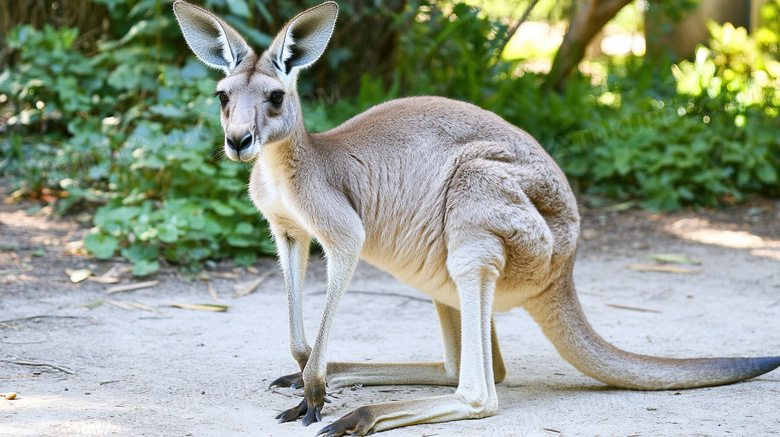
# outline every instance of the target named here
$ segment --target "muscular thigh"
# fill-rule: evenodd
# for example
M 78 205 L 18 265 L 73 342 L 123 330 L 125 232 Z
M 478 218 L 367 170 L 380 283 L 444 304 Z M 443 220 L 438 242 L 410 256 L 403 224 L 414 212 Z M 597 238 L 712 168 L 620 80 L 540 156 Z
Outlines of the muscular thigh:
M 549 283 L 555 241 L 550 227 L 521 187 L 523 183 L 522 174 L 515 163 L 506 163 L 480 159 L 474 159 L 461 165 L 453 177 L 448 193 L 445 229 L 449 255 L 464 258 L 459 264 L 465 269 L 478 268 L 485 265 L 493 265 L 499 272 L 498 289 L 536 289 Z

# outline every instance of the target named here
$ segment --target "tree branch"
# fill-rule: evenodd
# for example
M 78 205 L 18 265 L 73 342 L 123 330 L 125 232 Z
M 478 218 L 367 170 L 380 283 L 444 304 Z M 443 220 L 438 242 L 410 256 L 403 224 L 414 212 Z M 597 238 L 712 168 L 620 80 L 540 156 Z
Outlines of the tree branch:
M 584 57 L 585 49 L 594 36 L 625 6 L 633 0 L 585 0 L 577 9 L 562 43 L 553 62 L 552 68 L 545 81 L 546 86 L 560 90 L 572 71 Z
M 503 39 L 501 47 L 499 51 L 499 57 L 504 51 L 508 43 L 517 31 L 524 21 L 525 22 L 527 20 L 532 10 L 537 4 L 540 0 L 533 0 L 526 10 L 522 16 L 516 23 L 512 25 Z

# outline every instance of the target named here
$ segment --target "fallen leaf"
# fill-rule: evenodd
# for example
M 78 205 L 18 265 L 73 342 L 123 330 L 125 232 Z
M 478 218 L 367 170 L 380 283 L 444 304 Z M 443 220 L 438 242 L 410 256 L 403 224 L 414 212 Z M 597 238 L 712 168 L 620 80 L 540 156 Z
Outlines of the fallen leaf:
M 101 276 L 99 277 L 91 276 L 87 278 L 88 281 L 102 283 L 117 283 L 121 280 L 120 279 L 115 277 L 105 277 Z
M 208 286 L 208 291 L 214 301 L 217 302 L 219 301 L 218 297 L 214 288 L 213 285 L 209 283 Z
M 83 281 L 94 274 L 91 269 L 79 269 L 71 272 L 69 275 L 70 280 L 74 283 L 78 283 Z
M 226 305 L 206 304 L 192 304 L 170 303 L 165 304 L 165 305 L 178 308 L 185 309 L 200 311 L 221 312 L 225 312 L 230 307 Z
M 213 273 L 212 275 L 216 277 L 227 279 L 239 279 L 241 275 L 234 273 L 227 272 L 223 272 L 221 273 Z
M 137 301 L 133 302 L 129 304 L 134 307 L 139 309 L 156 313 L 162 315 L 164 315 L 164 313 L 156 308 L 153 307 L 142 303 Z
M 245 267 L 248 273 L 256 275 L 260 275 L 260 271 L 256 268 L 251 266 L 246 266 L 248 267 Z
M 236 298 L 244 296 L 254 292 L 261 282 L 263 282 L 272 272 L 267 272 L 260 277 L 250 282 L 238 290 L 233 296 L 233 298 Z
M 605 304 L 609 307 L 613 307 L 612 308 L 629 310 L 643 312 L 657 313 L 661 313 L 661 311 L 655 310 L 636 307 L 619 305 L 615 304 Z
M 113 305 L 119 308 L 131 311 L 135 309 L 131 306 L 125 303 L 117 301 L 110 299 L 106 299 L 105 302 L 109 304 Z
M 104 301 L 105 300 L 102 299 L 98 300 L 89 304 L 83 305 L 82 307 L 89 309 L 91 309 L 90 310 L 98 307 L 104 303 Z
M 112 266 L 108 271 L 98 277 L 103 278 L 114 278 L 120 276 L 122 272 L 122 268 L 117 266 Z
M 65 255 L 76 255 L 84 253 L 84 244 L 83 240 L 78 240 L 76 241 L 69 242 L 64 245 L 64 251 Z
M 646 257 L 647 259 L 657 261 L 664 263 L 688 264 L 695 265 L 699 265 L 702 263 L 684 255 L 674 254 L 651 254 Z
M 701 270 L 693 270 L 670 265 L 656 265 L 634 264 L 630 264 L 625 267 L 631 269 L 641 271 L 674 273 L 691 274 L 701 273 Z
M 634 200 L 630 200 L 625 202 L 619 203 L 606 208 L 607 211 L 618 212 L 627 210 L 633 207 L 638 203 Z
M 2 395 L 8 400 L 12 400 L 16 398 L 17 397 L 17 393 L 11 392 L 10 393 L 6 393 Z
M 158 285 L 160 281 L 158 280 L 154 280 L 152 281 L 142 282 L 138 283 L 123 285 L 112 287 L 106 290 L 106 294 L 111 294 L 128 291 L 131 291 L 139 289 L 152 287 Z

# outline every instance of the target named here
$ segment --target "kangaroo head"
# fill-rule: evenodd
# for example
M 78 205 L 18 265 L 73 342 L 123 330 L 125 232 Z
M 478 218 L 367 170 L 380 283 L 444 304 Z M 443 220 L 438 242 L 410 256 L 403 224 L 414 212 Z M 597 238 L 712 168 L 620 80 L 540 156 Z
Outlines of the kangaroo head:
M 238 161 L 250 161 L 256 157 L 264 144 L 284 140 L 292 135 L 295 130 L 303 126 L 303 117 L 297 91 L 297 75 L 300 70 L 313 64 L 323 53 L 332 34 L 339 8 L 335 2 L 327 2 L 302 12 L 287 23 L 266 51 L 259 58 L 235 29 L 207 10 L 182 1 L 176 1 L 172 7 L 188 45 L 198 58 L 209 67 L 220 69 L 227 75 L 217 83 L 215 96 L 219 98 L 221 109 L 221 122 L 225 135 L 224 151 L 230 159 Z

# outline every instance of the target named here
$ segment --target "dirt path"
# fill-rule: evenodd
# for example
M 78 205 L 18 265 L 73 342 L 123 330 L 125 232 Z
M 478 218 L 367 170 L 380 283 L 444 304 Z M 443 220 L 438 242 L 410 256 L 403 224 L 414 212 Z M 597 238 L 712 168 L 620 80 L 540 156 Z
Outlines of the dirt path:
M 268 271 L 275 272 L 274 260 L 262 260 L 254 274 L 225 264 L 207 274 L 221 302 L 231 307 L 224 314 L 172 308 L 165 303 L 212 303 L 205 280 L 185 281 L 170 268 L 152 278 L 161 282 L 152 288 L 106 296 L 108 285 L 92 282 L 70 283 L 64 269 L 91 268 L 100 274 L 119 264 L 63 254 L 87 230 L 71 220 L 53 219 L 40 212 L 30 216 L 17 206 L 1 205 L 0 218 L 0 359 L 54 364 L 72 372 L 0 362 L 0 392 L 18 392 L 16 401 L 0 399 L 0 436 L 313 436 L 321 426 L 302 427 L 299 423 L 276 424 L 273 415 L 298 403 L 301 392 L 290 389 L 267 390 L 270 380 L 296 370 L 286 344 L 286 308 L 281 276 L 274 272 L 251 294 L 233 300 L 235 289 Z M 611 212 L 607 209 L 584 211 L 583 239 L 575 275 L 584 310 L 599 333 L 618 346 L 635 352 L 663 356 L 778 355 L 780 346 L 780 202 L 754 202 L 745 207 L 659 216 L 640 211 Z M 497 327 L 509 374 L 497 388 L 501 406 L 498 415 L 482 420 L 409 427 L 380 434 L 389 436 L 662 435 L 762 435 L 780 433 L 780 371 L 733 386 L 684 391 L 636 392 L 612 389 L 582 375 L 561 359 L 527 314 L 518 309 L 497 315 Z M 430 361 L 439 359 L 441 348 L 434 308 L 425 296 L 396 282 L 385 274 L 365 265 L 361 266 L 339 310 L 328 353 L 333 361 Z M 451 388 L 415 386 L 349 388 L 332 392 L 322 420 L 326 424 L 364 404 L 446 394 Z M 304 310 L 310 338 L 319 317 L 325 284 L 325 262 L 314 260 L 307 276 Z M 626 268 L 626 264 L 654 264 L 644 257 L 657 253 L 683 254 L 701 262 L 694 274 L 646 272 Z M 162 312 L 120 308 L 104 301 L 107 297 L 126 304 L 141 303 Z M 124 276 L 121 283 L 139 282 Z

